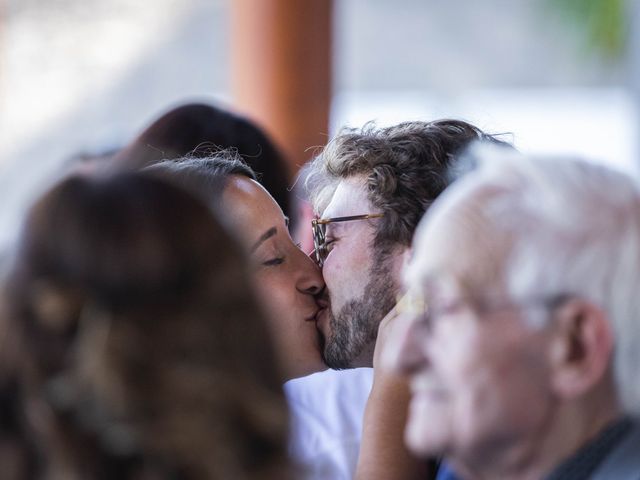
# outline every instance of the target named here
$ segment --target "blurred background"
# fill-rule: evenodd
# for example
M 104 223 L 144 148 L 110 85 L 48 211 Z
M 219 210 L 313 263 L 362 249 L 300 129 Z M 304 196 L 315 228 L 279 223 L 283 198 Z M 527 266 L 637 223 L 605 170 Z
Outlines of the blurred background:
M 69 0 L 0 0 L 0 250 L 11 242 L 28 203 L 81 155 L 98 155 L 116 150 L 168 108 L 189 101 L 205 101 L 232 108 L 262 123 L 289 156 L 292 179 L 300 166 L 342 125 L 359 126 L 372 119 L 382 126 L 410 119 L 463 118 L 491 133 L 505 133 L 524 152 L 577 154 L 635 174 L 639 173 L 640 0 Z

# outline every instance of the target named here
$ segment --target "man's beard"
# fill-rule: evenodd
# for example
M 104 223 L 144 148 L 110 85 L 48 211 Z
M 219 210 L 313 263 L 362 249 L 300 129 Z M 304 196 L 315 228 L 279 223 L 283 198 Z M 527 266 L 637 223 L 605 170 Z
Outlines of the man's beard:
M 380 261 L 371 268 L 370 280 L 361 298 L 350 300 L 334 315 L 330 307 L 327 311 L 329 315 L 330 335 L 325 339 L 324 356 L 325 363 L 332 369 L 340 369 L 353 368 L 353 363 L 363 352 L 366 348 L 374 343 L 377 337 L 379 324 L 384 317 L 395 305 L 397 286 L 390 276 L 390 257 L 386 255 L 379 255 Z

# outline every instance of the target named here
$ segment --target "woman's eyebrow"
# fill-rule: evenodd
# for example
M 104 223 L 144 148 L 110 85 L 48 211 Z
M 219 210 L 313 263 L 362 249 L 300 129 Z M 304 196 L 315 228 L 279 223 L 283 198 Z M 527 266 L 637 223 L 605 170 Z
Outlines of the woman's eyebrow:
M 277 233 L 277 229 L 278 228 L 274 227 L 269 228 L 266 232 L 262 234 L 255 244 L 251 247 L 250 252 L 252 253 L 264 242 L 268 239 L 276 235 Z

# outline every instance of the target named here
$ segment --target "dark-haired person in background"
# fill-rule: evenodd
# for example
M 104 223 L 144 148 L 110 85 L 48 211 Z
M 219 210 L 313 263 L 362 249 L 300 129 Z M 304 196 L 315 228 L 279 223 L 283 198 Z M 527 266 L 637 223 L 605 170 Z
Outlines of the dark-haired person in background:
M 458 154 L 474 141 L 488 141 L 502 143 L 469 123 L 457 120 L 440 120 L 429 122 L 407 122 L 385 128 L 369 124 L 361 129 L 343 128 L 314 160 L 307 181 L 315 211 L 321 215 L 314 225 L 315 252 L 325 280 L 324 310 L 318 315 L 318 327 L 324 336 L 324 359 L 328 366 L 335 369 L 376 366 L 377 359 L 374 355 L 380 322 L 393 308 L 400 290 L 400 270 L 409 253 L 414 230 L 425 211 L 450 182 L 449 172 Z M 409 456 L 401 440 L 409 394 L 406 383 L 393 375 L 383 374 L 375 367 L 373 388 L 365 411 L 363 440 L 358 467 L 358 477 L 364 479 L 421 478 L 423 467 Z
M 285 159 L 275 144 L 262 129 L 249 119 L 222 108 L 207 104 L 195 103 L 184 105 L 171 109 L 156 120 L 141 133 L 128 145 L 115 154 L 111 161 L 116 168 L 139 169 L 160 161 L 179 158 L 189 155 L 196 157 L 209 155 L 219 150 L 233 149 L 251 167 L 256 174 L 258 180 L 278 203 L 286 216 L 291 217 L 289 192 L 290 176 Z

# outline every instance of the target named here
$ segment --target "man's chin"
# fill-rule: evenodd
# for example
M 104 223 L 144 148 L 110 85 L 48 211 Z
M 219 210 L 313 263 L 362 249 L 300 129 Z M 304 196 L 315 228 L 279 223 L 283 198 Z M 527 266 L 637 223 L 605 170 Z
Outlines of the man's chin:
M 323 360 L 326 365 L 331 369 L 336 370 L 342 370 L 352 368 L 350 362 L 346 361 L 342 358 L 338 357 L 334 352 L 325 347 L 323 354 Z
M 330 338 L 325 341 L 323 352 L 323 360 L 328 367 L 335 370 L 341 370 L 353 368 L 351 356 L 344 354 L 346 353 L 346 349 L 337 344 L 335 338 Z

